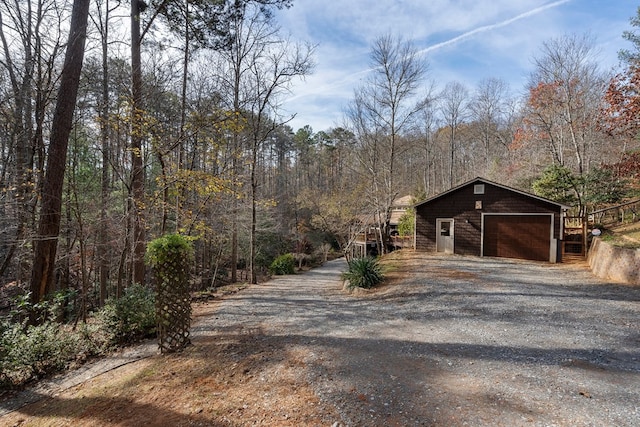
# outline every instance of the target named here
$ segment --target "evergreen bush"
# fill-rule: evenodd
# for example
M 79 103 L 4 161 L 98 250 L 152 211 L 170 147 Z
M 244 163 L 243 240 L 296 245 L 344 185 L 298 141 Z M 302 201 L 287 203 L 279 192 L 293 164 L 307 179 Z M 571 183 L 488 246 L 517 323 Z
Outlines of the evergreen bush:
M 413 236 L 414 232 L 415 216 L 415 212 L 413 208 L 408 208 L 402 215 L 399 220 L 398 227 L 399 236 L 404 237 Z
M 33 379 L 61 370 L 71 361 L 75 359 L 77 344 L 77 336 L 72 333 L 66 333 L 62 331 L 59 324 L 52 322 L 46 322 L 40 325 L 24 327 L 22 324 L 3 322 L 0 326 L 0 387 L 7 388 L 25 383 Z
M 271 264 L 269 268 L 270 274 L 275 275 L 281 275 L 294 274 L 295 272 L 296 261 L 294 255 L 290 253 L 286 253 L 277 257 Z
M 104 307 L 97 312 L 93 320 L 87 323 L 79 323 L 77 327 L 72 329 L 71 325 L 58 322 L 68 304 L 64 299 L 74 294 L 70 293 L 61 293 L 50 301 L 46 301 L 38 306 L 39 313 L 48 315 L 38 325 L 28 326 L 25 320 L 15 322 L 32 308 L 26 304 L 13 313 L 13 319 L 0 319 L 0 388 L 8 389 L 63 370 L 72 364 L 83 361 L 92 356 L 106 354 L 116 346 L 130 343 L 149 336 L 156 331 L 155 298 L 154 290 L 138 285 L 133 285 L 126 289 L 122 298 L 107 300 Z
M 109 336 L 108 340 L 111 345 L 124 345 L 153 335 L 156 331 L 155 293 L 152 289 L 138 284 L 134 284 L 125 289 L 123 295 L 119 298 L 111 298 L 106 301 L 104 307 L 98 312 L 96 317 L 102 322 L 105 330 Z

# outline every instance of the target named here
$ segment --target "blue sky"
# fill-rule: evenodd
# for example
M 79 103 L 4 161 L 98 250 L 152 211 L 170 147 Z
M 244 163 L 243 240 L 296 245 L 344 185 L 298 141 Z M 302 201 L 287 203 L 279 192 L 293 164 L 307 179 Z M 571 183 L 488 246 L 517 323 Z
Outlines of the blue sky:
M 622 32 L 631 28 L 628 20 L 635 15 L 640 2 L 627 0 L 295 0 L 292 8 L 278 12 L 277 18 L 284 34 L 289 33 L 294 40 L 304 41 L 317 45 L 314 74 L 294 84 L 292 95 L 285 100 L 283 108 L 298 115 L 290 124 L 294 130 L 309 124 L 315 132 L 342 124 L 344 107 L 352 100 L 354 90 L 366 76 L 372 42 L 382 35 L 391 34 L 412 42 L 424 55 L 429 66 L 428 77 L 441 90 L 449 81 L 459 81 L 471 91 L 484 78 L 500 78 L 508 83 L 512 92 L 517 95 L 523 93 L 532 67 L 532 58 L 539 55 L 543 42 L 569 34 L 581 35 L 589 33 L 594 40 L 599 62 L 603 70 L 615 69 L 618 65 L 617 52 L 630 46 L 622 37 Z

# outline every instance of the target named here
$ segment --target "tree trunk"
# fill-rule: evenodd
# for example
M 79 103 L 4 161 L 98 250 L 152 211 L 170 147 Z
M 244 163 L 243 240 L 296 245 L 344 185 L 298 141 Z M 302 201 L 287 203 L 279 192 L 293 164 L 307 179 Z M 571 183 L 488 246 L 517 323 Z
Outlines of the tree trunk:
M 109 3 L 107 0 L 103 32 L 101 40 L 102 56 L 102 87 L 100 115 L 100 129 L 102 160 L 101 189 L 100 214 L 100 225 L 98 235 L 97 255 L 99 268 L 100 298 L 100 306 L 103 306 L 108 296 L 109 258 L 109 252 L 107 248 L 108 243 L 107 212 L 109 202 L 110 182 L 110 151 L 108 123 L 110 110 L 108 44 L 109 16 Z
M 133 249 L 132 253 L 133 283 L 145 284 L 145 277 L 144 253 L 145 249 L 145 228 L 143 212 L 144 206 L 144 179 L 142 155 L 142 124 L 143 120 L 142 89 L 141 50 L 140 15 L 140 2 L 136 0 L 131 0 L 131 56 L 132 78 L 132 97 L 131 142 L 132 169 L 131 174 L 131 186 L 133 205 L 131 213 L 133 217 Z
M 32 131 L 32 112 L 31 103 L 27 101 L 31 96 L 34 79 L 34 68 L 33 53 L 31 49 L 25 49 L 24 56 L 24 64 L 21 77 L 14 72 L 17 68 L 12 59 L 10 45 L 5 35 L 4 29 L 6 26 L 2 14 L 0 14 L 0 38 L 3 48 L 5 66 L 12 86 L 13 104 L 11 144 L 14 151 L 14 186 L 13 197 L 17 203 L 16 211 L 17 223 L 14 242 L 10 244 L 10 248 L 1 268 L 0 275 L 4 275 L 5 270 L 9 268 L 13 257 L 26 235 L 30 220 L 29 209 L 30 189 L 34 183 L 31 172 L 34 168 L 33 162 Z M 33 37 L 32 27 L 28 24 L 25 35 L 30 41 Z M 19 264 L 17 276 L 19 282 L 22 278 L 22 266 Z M 30 7 L 26 17 L 30 22 L 33 16 Z
M 232 227 L 231 250 L 231 282 L 236 284 L 237 280 L 238 249 L 238 221 L 237 217 L 238 209 L 238 197 L 234 195 L 232 203 Z M 233 160 L 234 168 L 235 170 L 236 161 L 237 160 Z M 235 183 L 235 176 L 234 179 L 234 188 L 238 189 Z
M 42 203 L 38 231 L 34 244 L 35 254 L 31 280 L 32 303 L 40 302 L 51 289 L 60 226 L 62 197 L 69 134 L 71 130 L 83 61 L 85 43 L 90 0 L 74 0 L 69 38 L 52 124 L 49 152 L 42 195 Z
M 252 162 L 250 166 L 251 170 L 251 221 L 250 244 L 249 269 L 250 278 L 249 279 L 251 284 L 257 284 L 256 264 L 255 266 L 256 257 L 257 217 L 257 187 L 258 185 L 256 175 L 257 152 L 258 148 L 258 143 L 254 142 Z

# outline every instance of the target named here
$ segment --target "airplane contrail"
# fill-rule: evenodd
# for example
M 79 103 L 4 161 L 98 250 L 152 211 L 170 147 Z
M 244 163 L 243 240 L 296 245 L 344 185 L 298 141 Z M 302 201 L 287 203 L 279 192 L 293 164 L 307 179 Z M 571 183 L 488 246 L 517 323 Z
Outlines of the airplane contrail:
M 507 26 L 522 19 L 535 15 L 549 9 L 554 8 L 573 0 L 558 0 L 553 2 L 543 5 L 522 13 L 516 16 L 497 23 L 483 26 L 474 29 L 450 39 L 436 44 L 420 50 L 416 52 L 417 55 L 421 55 L 456 43 L 471 37 L 477 34 L 493 30 L 499 28 Z M 365 74 L 380 67 L 374 67 L 369 69 L 359 71 L 346 77 L 343 81 L 362 74 Z
M 448 40 L 441 42 L 418 51 L 417 54 L 422 55 L 459 42 L 480 33 L 507 26 L 522 19 L 538 14 L 546 10 L 557 7 L 573 0 L 559 0 L 543 5 L 522 13 L 513 17 L 497 23 L 483 26 L 474 29 Z M 322 86 L 323 90 L 329 90 L 333 88 L 341 87 L 351 82 L 358 77 L 366 74 L 376 69 L 377 67 L 365 69 L 345 76 L 338 81 L 326 84 Z M 308 96 L 304 94 L 299 94 L 287 99 L 289 101 Z M 317 89 L 312 92 L 316 93 Z
M 453 38 L 418 51 L 418 54 L 423 54 L 451 45 L 480 33 L 503 27 L 511 24 L 517 21 L 534 15 L 544 11 L 561 5 L 569 2 L 572 0 L 559 0 L 536 8 L 495 24 L 486 25 L 469 31 Z

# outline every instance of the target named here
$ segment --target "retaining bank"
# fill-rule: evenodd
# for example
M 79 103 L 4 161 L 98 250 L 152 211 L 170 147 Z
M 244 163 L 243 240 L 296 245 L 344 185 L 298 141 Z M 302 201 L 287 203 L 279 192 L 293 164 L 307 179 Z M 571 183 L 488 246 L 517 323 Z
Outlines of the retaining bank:
M 633 249 L 617 247 L 605 242 L 600 238 L 594 238 L 589 252 L 587 261 L 593 273 L 597 276 L 604 279 L 608 279 L 629 284 L 640 285 L 640 249 Z

